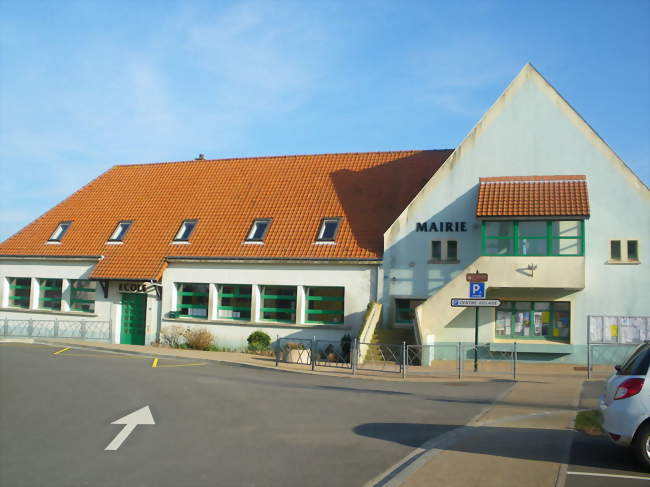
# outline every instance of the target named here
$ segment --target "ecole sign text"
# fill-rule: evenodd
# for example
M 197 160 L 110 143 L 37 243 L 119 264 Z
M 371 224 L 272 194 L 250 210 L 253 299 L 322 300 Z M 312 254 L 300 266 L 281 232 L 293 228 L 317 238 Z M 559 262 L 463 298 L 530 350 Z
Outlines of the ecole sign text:
M 454 222 L 420 222 L 416 223 L 416 232 L 467 232 L 467 222 L 463 221 L 456 221 Z
M 134 282 L 121 282 L 118 286 L 119 292 L 142 293 L 147 293 L 146 284 Z

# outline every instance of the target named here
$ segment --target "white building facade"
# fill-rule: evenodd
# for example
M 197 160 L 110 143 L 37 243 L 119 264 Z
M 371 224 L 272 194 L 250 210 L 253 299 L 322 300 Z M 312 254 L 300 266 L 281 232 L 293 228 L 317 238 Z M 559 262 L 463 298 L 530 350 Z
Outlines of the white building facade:
M 79 226 L 71 209 L 51 217 L 64 226 L 59 241 L 39 242 L 21 232 L 0 245 L 0 324 L 21 321 L 33 332 L 40 322 L 46 336 L 66 336 L 66 322 L 79 323 L 72 336 L 123 343 L 148 344 L 160 340 L 161 330 L 174 326 L 208 328 L 222 347 L 243 347 L 251 332 L 260 329 L 275 338 L 314 338 L 332 340 L 359 333 L 369 302 L 383 303 L 383 328 L 413 328 L 416 343 L 473 342 L 475 329 L 474 310 L 449 306 L 452 298 L 468 298 L 467 272 L 488 273 L 487 297 L 503 302 L 498 308 L 480 308 L 478 338 L 496 351 L 516 341 L 525 359 L 583 363 L 589 316 L 643 318 L 645 339 L 650 313 L 647 243 L 650 239 L 650 191 L 533 67 L 528 64 L 451 155 L 444 153 L 439 163 L 430 162 L 426 179 L 417 187 L 422 174 L 412 175 L 414 192 L 394 214 L 381 231 L 365 229 L 363 220 L 374 215 L 357 211 L 360 202 L 374 194 L 343 179 L 350 173 L 357 178 L 370 174 L 368 185 L 378 185 L 375 174 L 391 164 L 402 173 L 409 172 L 411 154 L 399 155 L 354 173 L 352 158 L 332 171 L 333 189 L 341 206 L 314 210 L 317 220 L 302 248 L 272 255 L 264 238 L 252 239 L 256 227 L 247 228 L 254 216 L 270 224 L 269 242 L 281 219 L 270 211 L 246 215 L 246 241 L 234 251 L 211 250 L 209 240 L 196 232 L 197 243 L 160 250 L 160 271 L 136 276 L 125 272 L 108 277 L 97 270 L 133 242 L 148 245 L 137 233 L 138 217 L 117 209 L 106 215 L 105 234 L 115 237 L 112 220 L 124 225 L 132 242 L 102 242 L 80 245 L 64 256 L 65 232 Z M 545 191 L 540 200 L 536 213 L 504 214 L 502 208 L 492 214 L 477 206 L 483 190 L 514 185 L 537 185 Z M 573 202 L 585 196 L 580 214 L 550 208 L 552 200 Z M 179 220 L 201 229 L 210 225 L 195 213 L 179 215 Z M 293 248 L 296 231 L 289 229 L 284 233 L 284 248 Z M 369 238 L 381 239 L 385 228 L 382 250 L 373 253 Z M 332 224 L 332 239 L 322 242 L 326 224 Z M 128 258 L 137 263 L 148 255 L 145 250 Z M 394 175 L 383 178 L 388 192 Z M 291 204 L 276 196 L 278 207 Z M 584 188 L 574 194 L 565 188 Z M 619 332 L 609 327 L 610 336 Z

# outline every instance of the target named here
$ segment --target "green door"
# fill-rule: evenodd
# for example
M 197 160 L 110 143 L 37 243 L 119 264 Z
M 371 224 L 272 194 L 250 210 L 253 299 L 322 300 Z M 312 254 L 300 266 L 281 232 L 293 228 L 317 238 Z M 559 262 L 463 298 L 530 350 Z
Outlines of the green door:
M 128 293 L 122 293 L 122 313 L 121 317 L 122 321 L 121 337 L 120 344 L 127 344 L 144 345 L 145 341 L 145 328 L 146 306 L 146 294 Z

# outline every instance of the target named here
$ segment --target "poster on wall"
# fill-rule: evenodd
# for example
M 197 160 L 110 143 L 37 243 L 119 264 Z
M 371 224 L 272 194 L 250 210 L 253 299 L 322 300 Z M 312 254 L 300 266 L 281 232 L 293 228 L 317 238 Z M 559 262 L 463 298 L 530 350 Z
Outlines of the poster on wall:
M 542 316 L 543 312 L 539 311 L 534 313 L 534 335 L 537 336 L 541 336 L 542 334 Z
M 524 313 L 522 312 L 518 312 L 516 313 L 515 324 L 515 333 L 518 334 L 522 334 L 523 329 L 524 325 Z

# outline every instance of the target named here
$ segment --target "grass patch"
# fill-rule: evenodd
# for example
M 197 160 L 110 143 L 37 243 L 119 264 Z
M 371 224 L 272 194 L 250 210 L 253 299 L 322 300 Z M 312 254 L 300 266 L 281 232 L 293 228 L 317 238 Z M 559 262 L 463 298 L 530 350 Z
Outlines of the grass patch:
M 604 432 L 601 426 L 602 420 L 601 415 L 599 410 L 588 410 L 578 412 L 575 419 L 575 429 L 590 435 L 597 436 L 602 435 Z

